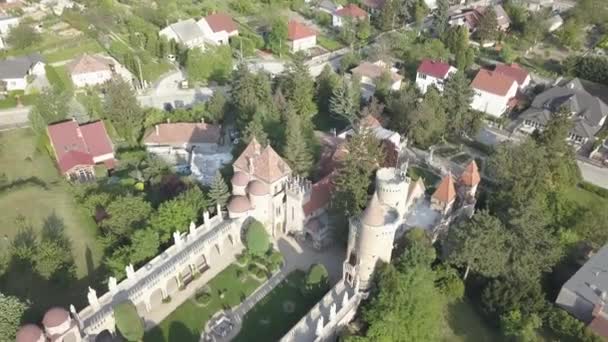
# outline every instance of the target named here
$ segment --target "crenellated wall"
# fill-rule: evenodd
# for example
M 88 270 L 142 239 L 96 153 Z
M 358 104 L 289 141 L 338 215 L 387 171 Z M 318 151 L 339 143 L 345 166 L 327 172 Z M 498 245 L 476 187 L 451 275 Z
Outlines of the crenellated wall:
M 217 210 L 220 214 L 210 218 L 208 211 L 203 214 L 204 223 L 197 227 L 192 222 L 187 232 L 177 232 L 173 234 L 174 244 L 136 271 L 131 264 L 126 267 L 127 278 L 118 283 L 114 277 L 110 277 L 108 283 L 108 291 L 98 298 L 96 291 L 90 288 L 88 295 L 89 305 L 74 315 L 82 331 L 87 335 L 94 336 L 105 330 L 113 332 L 115 328 L 113 308 L 116 304 L 126 300 L 132 301 L 137 307 L 149 311 L 158 303 L 154 302 L 152 297 L 160 292 L 163 300 L 180 287 L 185 277 L 191 277 L 196 272 L 201 272 L 213 267 L 213 258 L 222 255 L 228 246 L 239 251 L 244 248 L 241 241 L 241 231 L 243 220 L 225 219 L 220 210 Z

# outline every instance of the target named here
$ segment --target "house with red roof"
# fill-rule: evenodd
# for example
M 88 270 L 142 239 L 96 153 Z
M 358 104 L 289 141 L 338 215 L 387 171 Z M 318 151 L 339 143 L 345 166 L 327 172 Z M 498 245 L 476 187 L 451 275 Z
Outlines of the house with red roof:
M 295 20 L 291 20 L 288 24 L 288 40 L 290 49 L 292 53 L 299 51 L 304 51 L 309 49 L 315 47 L 317 43 L 316 40 L 317 32 L 313 29 L 307 25 Z
M 114 150 L 103 121 L 97 121 L 90 123 L 80 125 L 75 120 L 71 120 L 50 125 L 47 127 L 47 131 L 57 164 L 60 171 L 69 181 L 84 182 L 95 179 L 95 165 L 103 163 L 108 169 L 113 169 L 115 162 Z
M 457 71 L 457 69 L 448 63 L 428 59 L 424 59 L 418 67 L 416 77 L 416 85 L 422 94 L 425 94 L 429 87 L 432 86 L 436 87 L 439 91 L 443 91 L 443 87 L 445 82 L 451 75 Z
M 230 15 L 223 13 L 215 13 L 202 18 L 197 23 L 203 32 L 205 41 L 213 45 L 225 45 L 229 43 L 229 39 L 234 36 L 238 36 L 239 33 L 237 24 Z
M 368 13 L 355 4 L 351 3 L 343 7 L 339 7 L 332 15 L 332 26 L 339 27 L 343 26 L 344 22 L 348 20 L 354 21 L 367 20 L 369 17 Z
M 500 117 L 512 107 L 519 88 L 518 83 L 515 79 L 502 73 L 481 68 L 472 82 L 471 86 L 474 91 L 474 95 L 471 104 L 471 108 L 478 111 L 483 112 L 496 118 Z
M 384 61 L 378 60 L 380 61 L 372 62 L 364 61 L 350 71 L 353 76 L 357 76 L 360 78 L 361 86 L 361 94 L 364 99 L 368 99 L 372 97 L 375 91 L 377 81 L 382 78 L 386 74 L 390 80 L 390 90 L 396 91 L 401 88 L 403 77 L 398 73 L 398 69 L 393 67 Z
M 529 72 L 516 63 L 512 63 L 510 64 L 500 64 L 496 65 L 494 71 L 505 75 L 514 79 L 518 84 L 519 89 L 523 90 L 530 85 L 531 79 Z
M 450 173 L 441 180 L 439 185 L 431 197 L 431 208 L 440 212 L 444 214 L 448 213 L 452 208 L 456 200 L 457 196 L 456 190 L 453 177 Z

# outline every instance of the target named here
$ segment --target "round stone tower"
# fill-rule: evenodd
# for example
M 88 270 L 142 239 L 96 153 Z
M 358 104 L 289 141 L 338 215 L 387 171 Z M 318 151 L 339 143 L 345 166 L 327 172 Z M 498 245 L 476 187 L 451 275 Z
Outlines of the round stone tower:
M 390 262 L 394 242 L 395 234 L 399 226 L 399 214 L 396 209 L 381 202 L 375 193 L 370 202 L 360 218 L 351 219 L 349 229 L 349 238 L 347 252 L 347 259 L 344 265 L 344 278 L 352 285 L 359 281 L 359 289 L 365 290 L 369 288 L 373 273 L 380 262 Z
M 405 171 L 397 168 L 381 168 L 377 170 L 376 177 L 376 192 L 380 202 L 397 210 L 400 217 L 404 215 L 407 207 L 408 190 L 410 185 L 410 180 L 406 175 Z

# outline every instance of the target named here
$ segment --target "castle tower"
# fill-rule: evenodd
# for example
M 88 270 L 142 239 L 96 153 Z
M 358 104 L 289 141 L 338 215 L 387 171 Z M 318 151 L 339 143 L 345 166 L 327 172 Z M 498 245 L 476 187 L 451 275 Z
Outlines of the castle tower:
M 458 191 L 463 200 L 470 198 L 474 198 L 479 184 L 481 180 L 477 164 L 473 159 L 466 167 L 458 181 Z
M 395 234 L 400 224 L 399 214 L 396 209 L 381 203 L 377 194 L 374 194 L 370 202 L 360 218 L 351 219 L 349 227 L 349 234 L 346 261 L 344 263 L 344 279 L 354 286 L 358 281 L 361 290 L 366 290 L 370 287 L 373 274 L 379 262 L 390 262 L 391 258 Z
M 396 209 L 399 214 L 399 218 L 405 215 L 407 208 L 407 198 L 411 180 L 406 176 L 406 172 L 401 169 L 393 168 L 381 168 L 377 170 L 376 177 L 376 192 L 380 202 Z
M 304 204 L 308 202 L 310 199 L 312 184 L 309 180 L 297 176 L 289 179 L 286 184 L 286 203 L 285 212 L 286 232 L 293 232 L 299 234 L 303 233 L 304 224 L 306 217 L 303 208 Z

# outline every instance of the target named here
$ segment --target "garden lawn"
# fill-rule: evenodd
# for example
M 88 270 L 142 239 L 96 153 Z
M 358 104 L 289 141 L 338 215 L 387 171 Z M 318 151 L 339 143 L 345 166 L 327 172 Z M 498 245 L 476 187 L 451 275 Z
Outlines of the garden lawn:
M 504 341 L 499 331 L 487 324 L 483 317 L 476 312 L 474 306 L 466 299 L 457 303 L 449 304 L 446 316 L 446 325 L 444 329 L 444 336 L 443 341 L 448 342 L 470 342 L 485 341 L 500 342 Z
M 238 342 L 260 341 L 260 332 L 263 331 L 264 341 L 277 341 L 295 325 L 323 296 L 326 292 L 327 288 L 320 290 L 312 291 L 304 293 L 300 290 L 304 287 L 306 275 L 301 271 L 294 271 L 288 275 L 286 279 L 278 285 L 249 311 L 245 316 L 242 323 L 241 332 L 231 341 Z
M 70 60 L 77 57 L 82 54 L 87 53 L 92 54 L 102 52 L 104 51 L 103 47 L 96 41 L 90 38 L 84 38 L 80 37 L 77 41 L 70 44 L 66 44 L 60 48 L 54 49 L 44 53 L 45 58 L 47 63 L 53 63 L 63 61 Z
M 10 239 L 18 232 L 14 221 L 20 215 L 24 216 L 34 228 L 38 229 L 47 218 L 54 214 L 64 222 L 66 234 L 72 241 L 73 253 L 76 263 L 78 277 L 88 274 L 90 266 L 97 266 L 102 252 L 96 246 L 96 227 L 92 219 L 86 217 L 78 207 L 69 191 L 69 186 L 60 175 L 49 155 L 36 150 L 36 138 L 29 128 L 0 132 L 0 157 L 1 173 L 5 174 L 9 182 L 23 183 L 23 185 L 0 191 L 0 233 Z
M 251 277 L 246 277 L 244 283 L 239 280 L 237 274 L 238 270 L 247 273 L 246 269 L 233 264 L 228 267 L 205 285 L 210 288 L 211 300 L 204 306 L 200 304 L 193 298 L 191 298 L 182 304 L 155 328 L 146 333 L 144 337 L 144 341 L 149 342 L 158 342 L 173 341 L 186 342 L 190 341 L 195 342 L 199 341 L 200 335 L 209 319 L 216 313 L 225 308 L 236 306 L 257 289 L 261 282 Z M 219 297 L 218 290 L 226 291 L 223 299 Z
M 344 47 L 344 45 L 338 41 L 327 36 L 323 35 L 319 35 L 318 37 L 317 35 L 317 44 L 329 51 L 335 51 L 340 49 Z
M 412 178 L 413 182 L 417 180 L 421 177 L 423 178 L 424 184 L 427 188 L 433 186 L 435 186 L 440 179 L 441 178 L 430 171 L 417 166 L 411 166 L 408 170 L 408 176 Z

